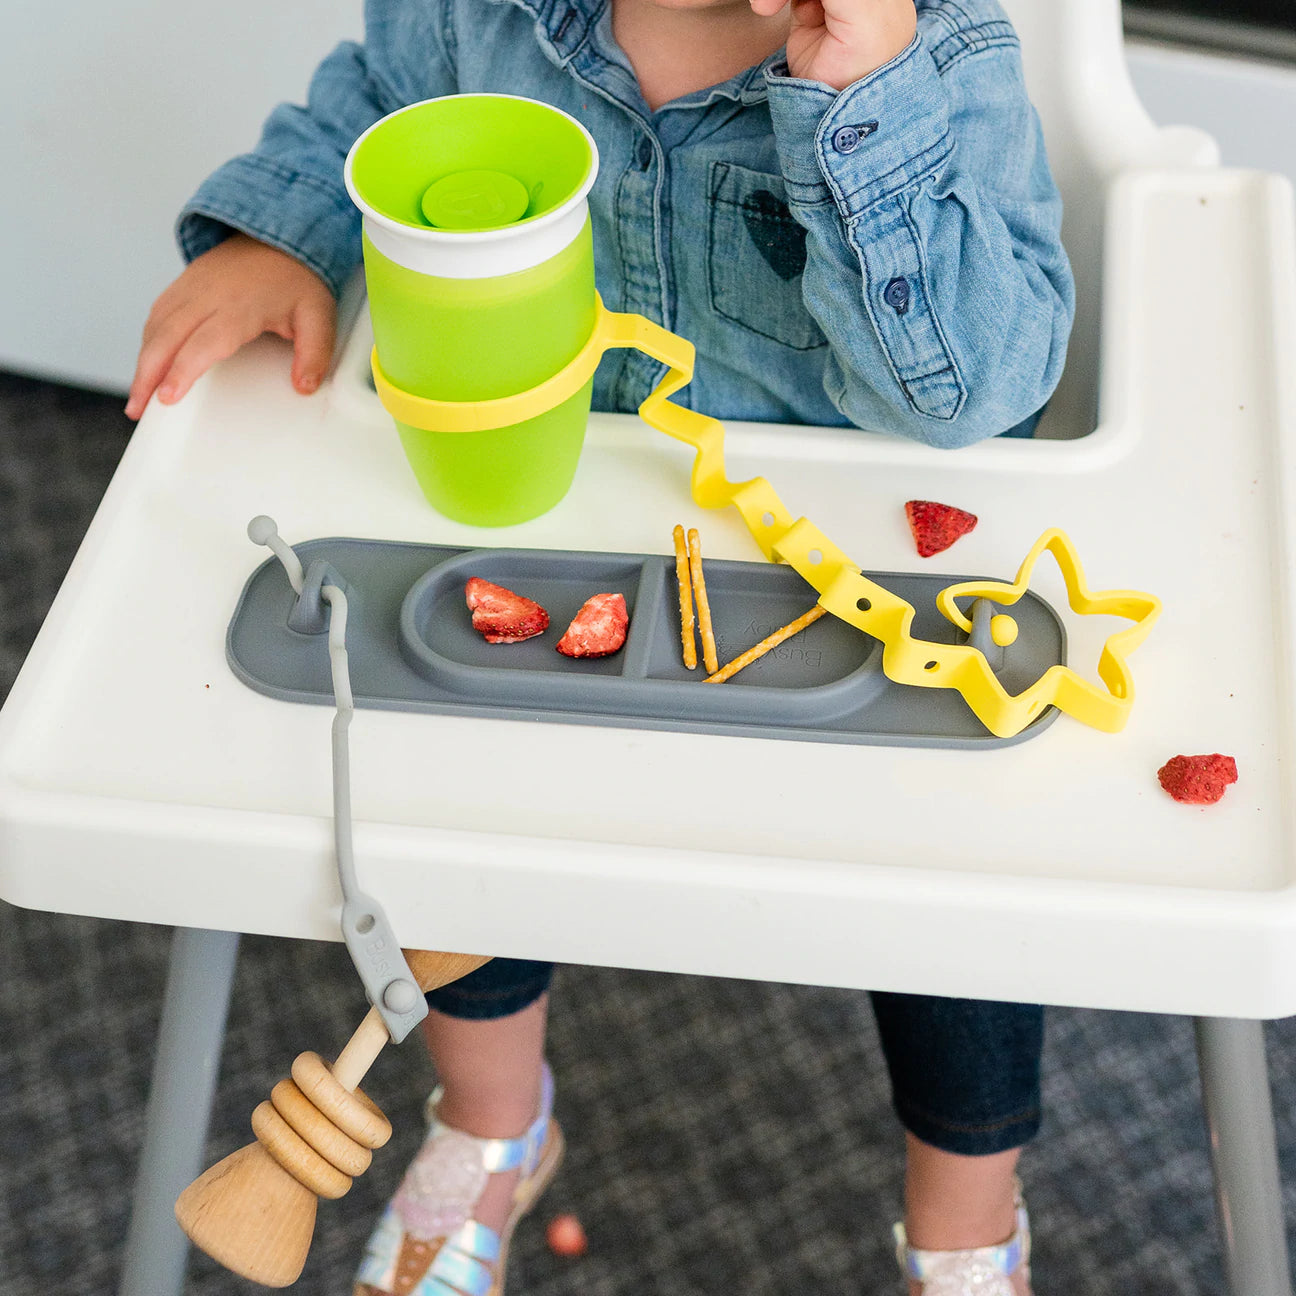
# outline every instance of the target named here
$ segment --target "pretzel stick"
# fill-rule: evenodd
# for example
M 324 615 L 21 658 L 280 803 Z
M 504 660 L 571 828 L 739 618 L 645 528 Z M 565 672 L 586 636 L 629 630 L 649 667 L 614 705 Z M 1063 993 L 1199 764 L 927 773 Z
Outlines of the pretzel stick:
M 703 572 L 699 533 L 696 529 L 690 529 L 687 536 L 689 566 L 693 584 L 693 589 L 702 641 L 704 665 L 709 674 L 715 674 L 719 666 L 710 610 Z
M 826 610 L 817 605 L 792 622 L 780 628 L 727 664 L 723 669 L 713 673 L 705 679 L 704 683 L 723 683 L 770 651 L 785 640 L 795 635 L 823 616 Z
M 673 532 L 679 599 L 683 662 L 687 669 L 696 670 L 697 658 L 695 631 L 695 622 L 689 566 L 684 527 L 676 525 Z

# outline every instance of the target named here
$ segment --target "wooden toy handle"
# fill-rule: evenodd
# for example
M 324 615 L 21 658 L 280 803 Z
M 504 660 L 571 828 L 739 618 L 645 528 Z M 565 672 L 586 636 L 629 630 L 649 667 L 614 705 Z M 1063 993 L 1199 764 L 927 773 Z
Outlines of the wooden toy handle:
M 390 1138 L 391 1123 L 357 1087 L 390 1037 L 376 1007 L 367 1014 L 330 1069 L 315 1053 L 301 1053 L 292 1066 L 292 1079 L 281 1081 L 253 1114 L 252 1125 L 258 1139 L 213 1166 L 184 1190 L 176 1204 L 176 1218 L 195 1245 L 236 1274 L 270 1287 L 288 1286 L 299 1277 L 309 1250 L 319 1196 L 339 1197 L 349 1189 L 353 1176 L 366 1170 L 374 1150 Z M 421 990 L 430 991 L 466 975 L 488 961 L 488 957 L 428 951 L 404 951 L 411 971 Z
M 346 1090 L 354 1091 L 390 1038 L 377 1008 L 372 1007 L 331 1068 L 333 1075 Z M 489 961 L 489 957 L 430 951 L 403 950 L 410 970 L 421 990 L 427 992 L 459 979 Z

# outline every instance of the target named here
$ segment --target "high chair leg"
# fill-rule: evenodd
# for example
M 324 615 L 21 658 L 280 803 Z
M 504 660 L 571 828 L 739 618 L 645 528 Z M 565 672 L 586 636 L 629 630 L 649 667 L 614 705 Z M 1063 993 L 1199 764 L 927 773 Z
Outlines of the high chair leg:
M 1291 1296 L 1292 1291 L 1262 1022 L 1250 1020 L 1202 1017 L 1194 1019 L 1204 1109 L 1208 1127 L 1226 1275 L 1231 1296 Z
M 190 1243 L 174 1219 L 174 1200 L 201 1168 L 219 1066 L 240 934 L 178 927 L 173 936 L 146 1117 L 144 1142 L 137 1175 L 119 1290 L 121 1296 L 181 1296 Z

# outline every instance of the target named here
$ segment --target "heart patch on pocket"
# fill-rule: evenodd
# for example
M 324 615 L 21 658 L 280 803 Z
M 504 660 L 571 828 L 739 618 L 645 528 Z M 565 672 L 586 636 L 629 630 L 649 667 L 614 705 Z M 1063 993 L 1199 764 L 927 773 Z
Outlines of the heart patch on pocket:
M 768 190 L 758 189 L 747 195 L 742 204 L 745 226 L 753 242 L 771 268 L 786 282 L 802 274 L 806 263 L 806 231 L 791 215 L 788 205 Z
M 803 273 L 807 266 L 806 231 L 790 210 L 781 175 L 745 167 L 729 161 L 715 160 L 709 170 L 710 211 L 706 253 L 711 306 L 715 312 L 750 334 L 800 351 L 826 347 L 826 337 L 807 308 L 803 296 Z

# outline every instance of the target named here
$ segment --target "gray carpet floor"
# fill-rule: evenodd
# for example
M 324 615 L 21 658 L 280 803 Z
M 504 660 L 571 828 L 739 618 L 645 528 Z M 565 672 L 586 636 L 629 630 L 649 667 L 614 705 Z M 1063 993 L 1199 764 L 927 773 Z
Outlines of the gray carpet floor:
M 556 981 L 550 1049 L 570 1154 L 556 1186 L 515 1238 L 508 1296 L 865 1296 L 900 1293 L 887 1238 L 900 1196 L 899 1138 L 866 996 L 828 989 L 564 967 Z M 0 903 L 0 1296 L 105 1296 L 116 1289 L 171 933 L 164 929 L 23 911 Z M 1203 1296 L 1223 1288 L 1190 1021 L 1180 1018 L 1057 1009 L 1048 1015 L 1044 1130 L 1022 1163 L 1036 1234 L 1036 1287 L 1041 1296 Z M 7 693 L 132 430 L 118 399 L 0 374 L 0 700 Z M 364 1012 L 359 986 L 340 946 L 253 938 L 243 941 L 209 1149 L 211 1161 L 248 1141 L 247 1116 L 302 1048 L 336 1051 Z M 365 1085 L 393 1121 L 397 1134 L 346 1198 L 322 1206 L 311 1258 L 297 1289 L 305 1296 L 345 1293 L 364 1237 L 419 1140 L 419 1104 L 433 1082 L 426 1056 L 414 1041 L 384 1054 Z M 1287 1021 L 1267 1027 L 1288 1219 L 1296 1200 L 1296 1027 Z M 560 1261 L 543 1244 L 543 1219 L 568 1209 L 581 1216 L 592 1244 L 585 1258 Z M 228 1296 L 258 1290 L 195 1256 L 186 1290 L 198 1296 Z

